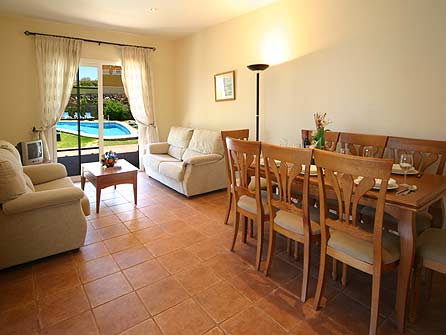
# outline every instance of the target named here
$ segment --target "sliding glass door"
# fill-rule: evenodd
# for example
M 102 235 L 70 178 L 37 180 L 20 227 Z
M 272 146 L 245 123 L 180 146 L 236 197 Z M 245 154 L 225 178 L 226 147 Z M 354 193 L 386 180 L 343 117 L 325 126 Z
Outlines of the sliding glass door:
M 127 99 L 122 85 L 120 67 L 115 65 L 104 65 L 98 62 L 95 64 L 83 64 L 79 68 L 70 99 L 62 118 L 57 125 L 58 161 L 66 166 L 69 176 L 80 175 L 81 163 L 98 161 L 100 155 L 109 150 L 118 152 L 120 158 L 125 158 L 138 167 L 138 153 L 137 126 L 132 117 Z

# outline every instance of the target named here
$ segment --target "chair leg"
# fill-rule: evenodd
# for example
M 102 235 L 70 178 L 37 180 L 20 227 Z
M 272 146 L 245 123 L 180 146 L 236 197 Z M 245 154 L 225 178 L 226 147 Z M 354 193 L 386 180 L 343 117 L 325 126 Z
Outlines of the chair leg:
M 332 279 L 335 281 L 337 280 L 338 272 L 337 260 L 334 257 L 333 259 L 332 275 Z
M 345 288 L 347 284 L 348 270 L 348 265 L 346 263 L 342 263 L 342 272 L 341 283 L 343 288 Z
M 379 303 L 380 297 L 381 275 L 381 265 L 377 265 L 377 269 L 374 270 L 372 281 L 373 281 L 372 286 L 371 312 L 370 326 L 369 331 L 369 335 L 375 335 L 377 332 L 378 321 L 379 315 Z
M 291 258 L 292 252 L 292 240 L 288 238 L 287 239 L 287 252 L 288 256 L 290 256 Z
M 250 238 L 254 238 L 254 220 L 249 220 L 250 237 Z
M 426 279 L 426 300 L 430 302 L 432 289 L 432 284 L 433 270 L 426 268 L 425 267 Z
M 321 250 L 320 263 L 319 270 L 318 279 L 315 297 L 314 300 L 314 309 L 316 310 L 319 308 L 323 292 L 325 281 L 325 276 L 326 260 L 327 256 L 326 252 L 326 243 L 321 242 Z
M 302 288 L 301 295 L 301 300 L 303 303 L 306 301 L 308 293 L 308 287 L 309 279 L 310 265 L 311 255 L 310 251 L 311 243 L 310 238 L 309 236 L 305 236 L 305 242 L 303 248 L 304 248 L 304 252 L 303 259 L 304 257 L 303 272 Z M 298 244 L 296 241 L 296 249 L 298 248 Z
M 275 250 L 276 233 L 273 229 L 270 233 L 268 245 L 268 250 L 266 264 L 265 275 L 269 277 L 269 273 L 272 262 L 273 255 Z
M 418 306 L 420 295 L 421 280 L 422 266 L 422 262 L 421 258 L 415 261 L 414 280 L 413 288 L 412 289 L 413 293 L 412 298 L 410 312 L 410 321 L 413 323 L 417 322 L 416 321 L 417 308 Z
M 294 259 L 297 260 L 298 260 L 299 256 L 299 243 L 296 241 L 294 241 Z
M 245 216 L 243 216 L 243 220 L 242 235 L 242 239 L 243 243 L 247 244 L 247 234 L 248 222 L 248 218 Z
M 224 220 L 224 224 L 228 224 L 230 214 L 232 205 L 233 196 L 231 191 L 230 186 L 228 186 L 227 197 L 226 207 L 226 211 Z
M 257 271 L 261 270 L 260 269 L 262 253 L 263 242 L 264 228 L 264 223 L 261 217 L 257 219 L 258 223 L 257 242 L 256 264 L 256 266 Z
M 235 246 L 236 241 L 239 229 L 240 215 L 239 211 L 238 213 L 237 211 L 235 214 L 234 232 L 233 240 L 231 248 L 231 251 L 233 251 Z

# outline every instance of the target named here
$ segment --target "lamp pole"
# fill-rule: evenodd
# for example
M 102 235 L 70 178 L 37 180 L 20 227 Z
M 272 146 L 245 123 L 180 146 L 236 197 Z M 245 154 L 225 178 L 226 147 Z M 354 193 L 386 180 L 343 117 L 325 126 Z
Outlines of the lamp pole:
M 253 64 L 247 66 L 249 70 L 257 72 L 256 73 L 256 141 L 259 141 L 259 117 L 260 119 L 259 110 L 259 94 L 260 76 L 260 72 L 265 70 L 270 66 L 267 64 Z

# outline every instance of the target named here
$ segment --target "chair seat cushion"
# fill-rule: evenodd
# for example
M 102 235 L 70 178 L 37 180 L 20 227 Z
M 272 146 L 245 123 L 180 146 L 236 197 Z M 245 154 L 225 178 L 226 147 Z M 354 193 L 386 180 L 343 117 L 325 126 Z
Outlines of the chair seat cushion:
M 161 162 L 159 166 L 159 173 L 165 176 L 175 180 L 178 181 L 182 181 L 184 177 L 184 169 L 183 162 Z
M 441 229 L 430 228 L 423 232 L 420 236 L 417 241 L 417 251 L 418 255 L 424 258 L 437 262 L 441 264 L 446 265 L 446 230 Z
M 416 213 L 416 229 L 417 235 L 421 234 L 422 232 L 431 227 L 432 221 L 431 217 L 429 213 Z M 375 214 L 376 209 L 371 207 L 364 207 L 360 210 L 361 215 L 373 218 Z M 388 224 L 398 226 L 398 221 L 394 217 L 389 214 L 385 212 L 383 220 L 384 224 Z
M 251 213 L 256 214 L 257 212 L 256 198 L 244 195 L 239 198 L 237 205 L 237 206 Z M 262 192 L 262 201 L 264 212 L 265 215 L 269 214 L 269 207 L 267 201 L 267 193 L 263 191 Z
M 303 220 L 302 216 L 295 213 L 283 210 L 277 211 L 274 219 L 274 223 L 279 226 L 289 231 L 302 235 L 304 235 Z M 312 234 L 315 235 L 320 234 L 320 226 L 318 222 L 319 220 L 319 210 L 311 206 L 310 211 L 310 219 Z
M 330 237 L 328 241 L 328 246 L 338 251 L 357 259 L 370 264 L 374 264 L 373 253 L 373 243 L 368 241 L 363 240 L 354 237 L 346 233 L 332 229 L 330 233 Z M 384 231 L 382 239 L 382 259 L 384 264 L 388 264 L 396 261 L 400 258 L 399 237 Z

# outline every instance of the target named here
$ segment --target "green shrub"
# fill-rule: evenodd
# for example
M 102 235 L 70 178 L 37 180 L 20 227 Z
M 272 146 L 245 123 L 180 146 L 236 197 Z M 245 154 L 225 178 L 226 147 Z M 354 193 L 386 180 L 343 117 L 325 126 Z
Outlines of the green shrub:
M 114 120 L 124 121 L 125 120 L 129 120 L 133 119 L 133 118 L 129 109 L 125 105 L 118 101 L 113 99 L 108 99 L 105 101 L 104 108 L 104 117 L 105 119 Z

